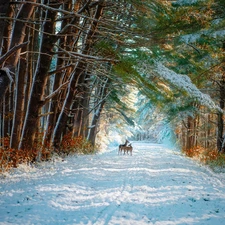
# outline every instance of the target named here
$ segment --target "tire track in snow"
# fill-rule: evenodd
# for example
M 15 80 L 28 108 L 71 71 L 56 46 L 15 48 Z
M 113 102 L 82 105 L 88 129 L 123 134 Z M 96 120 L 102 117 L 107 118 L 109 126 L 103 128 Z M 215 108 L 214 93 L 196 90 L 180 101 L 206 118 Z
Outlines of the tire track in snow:
M 130 200 L 132 194 L 137 191 L 134 189 L 134 185 L 135 181 L 136 180 L 138 175 L 137 172 L 138 164 L 139 166 L 142 157 L 135 157 L 127 155 L 121 155 L 120 162 L 124 167 L 125 168 L 121 168 L 121 176 L 123 180 L 120 193 L 116 195 L 114 199 L 116 200 L 117 204 L 116 204 L 112 202 L 111 204 L 104 208 L 104 209 L 98 217 L 95 223 L 93 224 L 101 224 L 102 219 L 105 222 L 102 224 L 115 224 L 112 222 L 120 213 L 120 217 L 122 217 L 125 221 L 127 217 L 127 215 L 132 207 L 131 201 L 132 202 L 138 202 L 138 198 Z
M 121 174 L 122 179 L 121 183 L 120 190 L 117 194 L 114 195 L 112 199 L 110 199 L 109 205 L 108 205 L 102 210 L 101 211 L 93 224 L 99 225 L 102 224 L 109 224 L 116 211 L 120 211 L 121 204 L 124 198 L 124 196 L 126 193 L 131 191 L 131 190 L 130 186 L 132 186 L 133 189 L 133 185 L 131 185 L 130 184 L 132 180 L 130 175 L 131 171 L 128 169 L 127 168 L 125 159 L 127 158 L 125 157 L 130 157 L 132 156 L 122 155 L 118 155 L 120 156 L 116 156 L 116 158 L 119 157 L 118 159 L 120 162 L 121 163 L 116 165 L 120 167 L 113 168 L 115 169 L 113 170 L 118 169 L 119 171 L 119 177 Z M 121 168 L 121 165 L 125 166 L 125 168 Z

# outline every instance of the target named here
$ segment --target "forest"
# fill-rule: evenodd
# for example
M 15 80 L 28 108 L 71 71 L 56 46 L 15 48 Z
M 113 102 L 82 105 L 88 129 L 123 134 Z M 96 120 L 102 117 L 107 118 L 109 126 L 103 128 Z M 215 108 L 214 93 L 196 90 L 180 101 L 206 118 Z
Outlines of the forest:
M 224 154 L 225 142 L 224 120 L 225 96 L 225 0 L 70 0 L 0 0 L 0 118 L 0 171 L 10 167 L 16 167 L 19 163 L 47 160 L 54 154 L 89 153 L 96 151 L 103 138 L 111 140 L 116 132 L 123 137 L 129 136 L 135 140 L 155 140 L 160 143 L 169 138 L 189 155 L 193 156 L 202 150 L 207 157 L 216 157 Z

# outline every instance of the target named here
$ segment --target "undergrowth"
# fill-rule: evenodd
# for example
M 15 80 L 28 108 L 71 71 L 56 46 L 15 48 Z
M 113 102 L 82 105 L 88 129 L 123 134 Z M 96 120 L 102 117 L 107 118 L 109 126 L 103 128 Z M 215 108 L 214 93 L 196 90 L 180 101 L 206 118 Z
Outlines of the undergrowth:
M 187 150 L 183 150 L 183 151 L 187 156 L 192 158 L 208 166 L 215 171 L 216 170 L 222 171 L 225 170 L 225 154 L 223 153 L 221 153 L 216 150 L 209 150 L 202 147 L 197 146 L 197 147 Z
M 61 157 L 65 157 L 69 155 L 78 154 L 93 154 L 96 152 L 94 147 L 87 140 L 80 136 L 78 137 L 71 137 L 71 134 L 68 134 L 63 137 L 61 144 L 58 149 L 51 148 L 49 144 L 45 144 L 43 147 L 40 143 L 37 143 L 32 150 L 24 149 L 13 149 L 9 147 L 9 137 L 1 138 L 0 143 L 4 143 L 4 145 L 0 147 L 0 173 L 7 171 L 13 168 L 15 168 L 24 163 L 28 165 L 34 164 L 38 161 L 48 161 L 52 159 L 53 155 L 57 154 L 57 155 Z
M 81 136 L 76 137 L 72 137 L 70 133 L 69 133 L 65 135 L 64 136 L 60 146 L 60 152 L 67 155 L 72 154 L 91 154 L 95 153 L 95 149 L 91 143 Z

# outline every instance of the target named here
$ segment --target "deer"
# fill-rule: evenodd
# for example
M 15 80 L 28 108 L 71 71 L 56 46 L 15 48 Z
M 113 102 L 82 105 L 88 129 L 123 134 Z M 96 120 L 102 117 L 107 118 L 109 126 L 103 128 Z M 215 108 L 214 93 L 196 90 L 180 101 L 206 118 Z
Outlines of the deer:
M 118 154 L 122 153 L 122 152 L 129 142 L 127 139 L 125 142 L 125 144 L 121 144 L 119 145 Z
M 129 145 L 124 147 L 123 149 L 124 151 L 124 156 L 126 152 L 128 154 L 129 150 L 130 152 L 131 157 L 132 155 L 133 148 L 131 144 L 129 144 Z

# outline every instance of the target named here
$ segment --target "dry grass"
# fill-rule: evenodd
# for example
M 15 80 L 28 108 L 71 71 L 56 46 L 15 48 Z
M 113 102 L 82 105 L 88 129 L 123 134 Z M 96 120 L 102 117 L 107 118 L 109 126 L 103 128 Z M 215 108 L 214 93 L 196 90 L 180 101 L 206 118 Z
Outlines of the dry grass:
M 208 165 L 213 169 L 217 167 L 221 168 L 225 168 L 225 154 L 223 153 L 221 153 L 216 150 L 209 150 L 202 147 L 197 146 L 197 147 L 187 150 L 183 150 L 183 151 L 187 156 L 192 158 L 206 165 Z
M 69 132 L 68 134 L 64 136 L 60 147 L 60 152 L 68 155 L 71 154 L 92 154 L 95 152 L 95 148 L 92 146 L 90 142 L 89 142 L 81 136 L 76 137 L 72 137 L 72 136 Z
M 29 164 L 34 162 L 37 160 L 37 156 L 40 152 L 41 157 L 40 160 L 42 161 L 46 161 L 50 159 L 51 157 L 51 152 L 48 150 L 44 149 L 40 151 L 41 150 L 20 150 L 8 148 L 3 147 L 5 148 L 0 148 L 0 172 L 3 172 L 9 170 L 9 169 L 18 167 L 18 165 L 24 163 Z
M 57 153 L 58 155 L 65 156 L 73 154 L 93 154 L 95 151 L 94 147 L 85 139 L 81 137 L 71 137 L 71 134 L 68 134 L 63 137 L 63 140 L 59 149 L 55 149 L 51 148 L 49 144 L 45 144 L 45 146 L 42 146 L 41 142 L 37 142 L 32 150 L 24 149 L 19 150 L 17 149 L 13 149 L 9 147 L 9 139 L 10 138 L 6 137 L 0 140 L 1 143 L 4 143 L 3 147 L 0 146 L 0 173 L 10 170 L 12 168 L 16 168 L 20 164 L 24 163 L 28 165 L 37 161 L 44 161 L 51 160 L 53 153 Z

